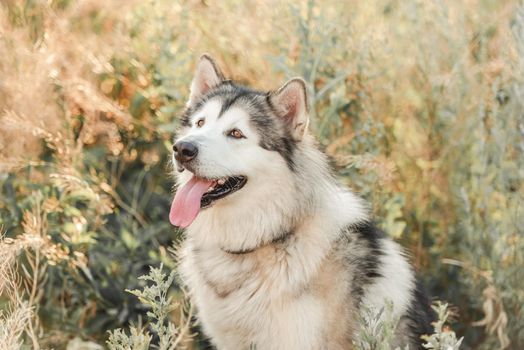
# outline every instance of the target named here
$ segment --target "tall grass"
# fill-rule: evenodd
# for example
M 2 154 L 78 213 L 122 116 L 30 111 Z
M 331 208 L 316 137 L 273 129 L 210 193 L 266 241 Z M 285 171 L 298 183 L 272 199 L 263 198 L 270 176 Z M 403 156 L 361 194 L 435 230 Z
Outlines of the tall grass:
M 285 78 L 298 75 L 307 79 L 312 105 L 312 131 L 318 136 L 325 151 L 333 158 L 338 176 L 371 202 L 380 226 L 412 252 L 412 260 L 433 296 L 458 306 L 454 325 L 465 349 L 524 348 L 524 243 L 523 236 L 524 130 L 522 114 L 524 97 L 524 9 L 517 1 L 478 0 L 462 1 L 375 0 L 347 3 L 331 1 L 206 2 L 66 0 L 6 0 L 0 6 L 0 226 L 5 233 L 1 243 L 0 347 L 8 349 L 23 346 L 62 349 L 81 340 L 104 345 L 111 330 L 144 320 L 150 308 L 125 290 L 142 290 L 147 285 L 137 277 L 148 273 L 150 266 L 177 267 L 168 250 L 180 236 L 166 221 L 172 186 L 168 165 L 171 138 L 187 96 L 194 61 L 204 51 L 218 58 L 228 76 L 262 89 L 275 89 Z M 183 294 L 175 285 L 166 291 L 174 302 L 181 302 Z M 170 313 L 170 322 L 181 324 L 177 313 Z

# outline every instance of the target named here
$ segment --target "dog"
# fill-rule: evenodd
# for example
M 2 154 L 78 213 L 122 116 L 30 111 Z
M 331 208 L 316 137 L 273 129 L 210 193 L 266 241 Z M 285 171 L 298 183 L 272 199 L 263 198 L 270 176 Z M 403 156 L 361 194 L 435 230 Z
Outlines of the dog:
M 300 78 L 291 79 L 277 90 L 269 92 L 257 91 L 226 79 L 210 56 L 204 54 L 198 62 L 190 88 L 190 94 L 173 147 L 173 159 L 178 186 L 169 215 L 172 224 L 185 229 L 185 237 L 179 252 L 179 270 L 205 334 L 216 348 L 222 350 L 256 349 L 263 350 L 352 349 L 358 336 L 360 311 L 364 304 L 380 310 L 392 303 L 392 315 L 399 319 L 392 347 L 409 345 L 410 349 L 422 348 L 420 336 L 431 332 L 430 322 L 433 318 L 429 303 L 402 249 L 375 226 L 365 202 L 337 181 L 329 168 L 327 158 L 308 131 L 308 101 L 306 83 Z

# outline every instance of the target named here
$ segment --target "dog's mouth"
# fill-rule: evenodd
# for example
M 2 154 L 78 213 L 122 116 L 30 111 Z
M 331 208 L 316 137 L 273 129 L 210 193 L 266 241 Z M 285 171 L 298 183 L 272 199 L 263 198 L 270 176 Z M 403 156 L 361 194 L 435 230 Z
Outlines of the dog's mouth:
M 247 183 L 247 177 L 243 176 L 235 176 L 217 179 L 205 179 L 193 176 L 188 182 L 178 189 L 172 204 L 169 217 L 172 224 L 181 227 L 187 227 L 193 222 L 199 213 L 200 209 L 204 209 L 210 206 L 216 201 L 229 195 L 241 189 Z
M 231 176 L 233 177 L 222 178 L 215 181 L 204 194 L 201 199 L 200 203 L 200 207 L 203 209 L 211 206 L 213 202 L 217 200 L 225 197 L 237 191 L 243 187 L 247 181 L 247 177 L 243 176 Z

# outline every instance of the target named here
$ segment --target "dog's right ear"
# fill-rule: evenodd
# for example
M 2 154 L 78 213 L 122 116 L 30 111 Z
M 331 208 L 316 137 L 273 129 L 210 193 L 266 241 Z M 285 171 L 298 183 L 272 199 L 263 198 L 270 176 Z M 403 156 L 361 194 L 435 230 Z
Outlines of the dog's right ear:
M 187 105 L 189 106 L 193 105 L 205 94 L 211 89 L 219 85 L 224 79 L 224 77 L 218 68 L 214 60 L 208 54 L 203 54 L 200 58 L 196 68 L 190 89 L 190 96 Z

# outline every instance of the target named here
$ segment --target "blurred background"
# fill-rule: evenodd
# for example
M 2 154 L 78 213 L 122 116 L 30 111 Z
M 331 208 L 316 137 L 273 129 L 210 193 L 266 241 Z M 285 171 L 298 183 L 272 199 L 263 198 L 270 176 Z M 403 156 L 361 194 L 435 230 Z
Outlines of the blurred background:
M 159 341 L 163 332 L 146 315 L 160 299 L 171 312 L 164 315 L 183 337 L 178 344 L 193 349 L 205 348 L 197 327 L 184 323 L 190 308 L 170 271 L 176 268 L 174 248 L 181 235 L 167 220 L 173 185 L 169 162 L 172 136 L 186 101 L 195 62 L 204 51 L 216 58 L 227 77 L 260 89 L 275 89 L 289 77 L 302 76 L 308 81 L 312 115 L 311 129 L 333 162 L 338 177 L 372 203 L 379 226 L 411 252 L 411 259 L 433 298 L 448 302 L 452 313 L 449 325 L 464 340 L 460 349 L 524 349 L 524 341 L 524 29 L 524 5 L 518 1 L 492 0 L 253 1 L 85 0 L 2 0 L 0 7 L 0 305 L 0 349 L 104 349 L 111 330 L 135 325 L 135 349 L 147 349 L 148 340 L 137 333 L 151 331 L 151 344 Z M 137 278 L 162 265 L 165 277 L 158 272 L 150 281 Z M 126 292 L 151 285 L 146 295 Z M 173 287 L 162 286 L 158 281 L 173 281 Z M 127 337 L 117 331 L 113 337 Z

